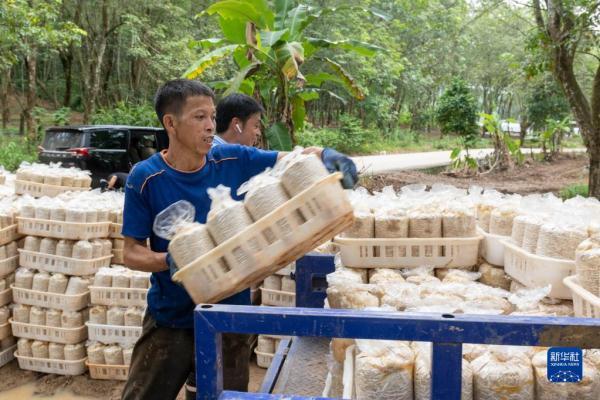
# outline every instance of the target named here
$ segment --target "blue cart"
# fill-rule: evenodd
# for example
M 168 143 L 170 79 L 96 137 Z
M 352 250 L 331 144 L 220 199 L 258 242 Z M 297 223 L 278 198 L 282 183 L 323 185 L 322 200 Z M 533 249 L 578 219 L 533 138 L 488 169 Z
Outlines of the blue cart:
M 297 308 L 214 305 L 197 305 L 194 318 L 196 339 L 197 381 L 197 399 L 317 399 L 323 389 L 327 369 L 325 359 L 330 338 L 335 337 L 433 342 L 432 361 L 431 398 L 437 400 L 459 400 L 461 387 L 462 343 L 530 346 L 600 348 L 600 323 L 599 319 L 435 314 L 411 314 L 322 309 L 326 286 L 325 276 L 334 270 L 333 257 L 326 255 L 308 255 L 298 261 L 296 266 Z M 292 336 L 291 340 L 282 340 L 259 393 L 242 393 L 223 390 L 222 381 L 221 336 L 222 332 Z

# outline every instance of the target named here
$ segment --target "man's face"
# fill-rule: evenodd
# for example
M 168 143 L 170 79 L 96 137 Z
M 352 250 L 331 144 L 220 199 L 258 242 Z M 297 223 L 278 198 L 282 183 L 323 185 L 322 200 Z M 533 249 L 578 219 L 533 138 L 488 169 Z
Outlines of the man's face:
M 212 98 L 205 96 L 193 96 L 188 97 L 179 115 L 173 115 L 173 122 L 174 138 L 186 148 L 189 149 L 202 156 L 208 153 L 211 147 L 215 129 L 215 120 L 216 110 Z
M 261 113 L 255 113 L 248 118 L 244 124 L 240 124 L 241 133 L 234 128 L 239 135 L 240 138 L 239 143 L 243 145 L 250 146 L 254 146 L 258 141 L 261 135 Z

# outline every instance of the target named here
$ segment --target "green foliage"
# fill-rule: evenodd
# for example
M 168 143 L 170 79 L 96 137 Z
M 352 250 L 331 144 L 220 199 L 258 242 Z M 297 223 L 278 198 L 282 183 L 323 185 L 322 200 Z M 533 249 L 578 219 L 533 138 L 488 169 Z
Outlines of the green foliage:
M 499 165 L 503 168 L 508 168 L 511 159 L 519 164 L 523 163 L 524 159 L 519 140 L 513 139 L 508 132 L 502 131 L 500 117 L 496 114 L 491 114 L 481 113 L 480 115 L 482 119 L 483 125 L 486 131 L 491 135 L 494 146 L 494 156 L 496 161 L 493 167 Z M 512 122 L 510 119 L 506 122 Z
M 570 130 L 570 118 L 566 116 L 563 120 L 547 119 L 545 125 L 546 129 L 538 134 L 542 145 L 543 156 L 547 159 L 561 151 L 563 138 Z M 548 150 L 550 150 L 550 154 L 548 154 Z
M 474 99 L 464 81 L 455 79 L 440 98 L 436 113 L 436 120 L 440 125 L 441 129 L 444 134 L 456 134 L 461 137 L 465 148 L 470 148 L 476 140 L 478 135 L 477 128 L 477 107 Z
M 92 117 L 91 122 L 94 124 L 114 124 L 123 125 L 160 127 L 160 125 L 154 109 L 151 104 L 147 103 L 141 104 L 134 104 L 123 102 L 118 102 L 115 107 L 109 108 L 99 108 Z
M 308 129 L 300 134 L 298 144 L 305 147 L 312 146 L 332 147 L 347 153 L 354 153 L 361 152 L 361 149 L 370 142 L 383 139 L 374 130 L 363 128 L 361 121 L 354 117 L 349 115 L 342 115 L 340 118 L 340 127 L 336 129 L 323 128 L 319 129 Z
M 306 116 L 306 103 L 318 99 L 321 93 L 340 97 L 329 89 L 321 88 L 324 82 L 343 86 L 352 97 L 361 100 L 366 94 L 342 64 L 328 57 L 318 56 L 321 49 L 340 49 L 354 52 L 363 56 L 373 56 L 380 47 L 352 39 L 334 40 L 307 36 L 304 31 L 315 21 L 327 14 L 337 13 L 344 9 L 357 9 L 349 6 L 333 8 L 310 6 L 302 4 L 296 5 L 291 1 L 275 1 L 273 5 L 264 0 L 220 0 L 208 7 L 200 15 L 218 15 L 223 38 L 208 39 L 200 42 L 201 46 L 224 45 L 203 54 L 183 75 L 192 79 L 203 75 L 206 70 L 223 60 L 233 57 L 238 69 L 228 83 L 225 95 L 238 91 L 245 82 L 251 82 L 253 90 L 261 96 L 266 112 L 266 118 L 270 126 L 266 135 L 268 145 L 272 148 L 281 150 L 296 142 L 295 131 L 303 130 Z M 331 72 L 306 77 L 300 69 L 311 61 L 319 61 Z M 283 140 L 282 136 L 286 131 L 290 140 Z
M 10 137 L 12 136 L 4 136 L 2 139 L 3 144 L 0 148 L 0 165 L 10 171 L 15 171 L 23 161 L 32 162 L 37 161 L 37 152 L 36 146 L 31 144 L 26 138 L 18 136 Z
M 545 77 L 536 84 L 531 90 L 526 100 L 526 113 L 528 121 L 532 124 L 534 129 L 538 131 L 546 130 L 547 126 L 547 120 L 561 120 L 570 115 L 570 110 L 569 105 L 562 91 L 555 82 L 552 77 Z
M 589 196 L 589 186 L 586 184 L 574 184 L 566 187 L 561 190 L 559 194 L 562 199 L 565 200 L 578 196 L 587 197 Z

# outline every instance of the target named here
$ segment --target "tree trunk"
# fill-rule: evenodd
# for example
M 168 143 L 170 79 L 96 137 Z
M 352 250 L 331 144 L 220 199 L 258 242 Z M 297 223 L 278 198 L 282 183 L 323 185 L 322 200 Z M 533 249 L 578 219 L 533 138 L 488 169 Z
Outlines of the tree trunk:
M 32 113 L 33 108 L 35 107 L 36 99 L 36 80 L 37 58 L 37 48 L 32 44 L 30 51 L 26 57 L 27 76 L 26 95 L 26 104 L 23 111 L 25 122 L 27 135 L 33 142 L 37 139 L 35 123 Z
M 65 53 L 61 53 L 60 58 L 63 68 L 65 79 L 65 88 L 63 100 L 63 107 L 69 107 L 71 102 L 72 90 L 72 76 L 73 54 L 70 47 Z
M 594 148 L 588 149 L 588 154 L 590 155 L 589 174 L 589 195 L 600 199 L 600 143 L 596 143 Z M 597 133 L 600 134 L 600 132 Z
M 2 77 L 0 89 L 0 101 L 2 109 L 2 129 L 4 130 L 7 128 L 10 116 L 9 99 L 12 74 L 11 75 L 12 69 L 8 67 Z

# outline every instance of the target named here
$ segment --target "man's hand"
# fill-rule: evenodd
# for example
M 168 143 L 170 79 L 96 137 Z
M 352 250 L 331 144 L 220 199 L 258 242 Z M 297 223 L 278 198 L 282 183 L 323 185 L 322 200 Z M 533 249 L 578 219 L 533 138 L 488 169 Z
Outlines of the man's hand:
M 355 164 L 349 157 L 330 148 L 325 148 L 322 150 L 321 157 L 323 162 L 328 171 L 331 173 L 339 171 L 343 173 L 342 186 L 346 189 L 353 189 L 358 181 L 358 176 Z

